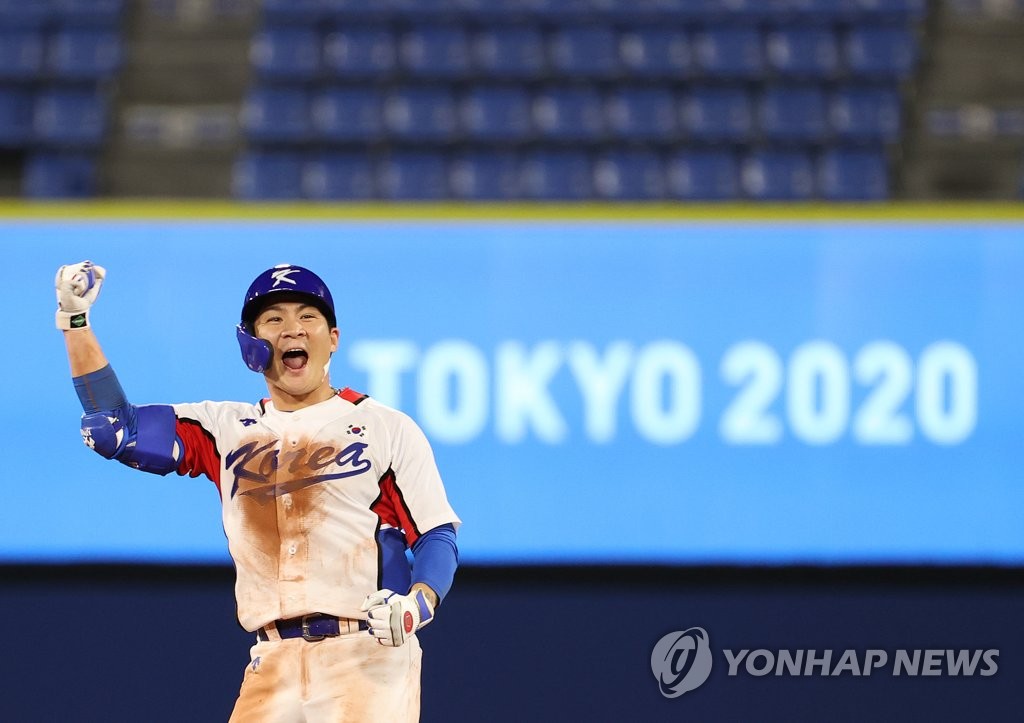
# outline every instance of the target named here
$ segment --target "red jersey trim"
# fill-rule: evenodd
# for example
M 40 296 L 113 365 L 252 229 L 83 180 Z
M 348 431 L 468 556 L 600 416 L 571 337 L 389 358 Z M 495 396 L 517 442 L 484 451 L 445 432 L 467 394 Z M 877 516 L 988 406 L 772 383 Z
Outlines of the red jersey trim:
M 378 515 L 382 522 L 402 531 L 408 546 L 411 547 L 421 535 L 414 521 L 410 511 L 396 482 L 395 472 L 389 468 L 379 481 L 380 494 L 370 506 L 371 511 Z
M 176 434 L 184 445 L 183 454 L 177 470 L 178 475 L 196 477 L 203 474 L 213 481 L 219 490 L 220 484 L 221 456 L 217 448 L 213 435 L 209 432 L 196 420 L 178 417 L 176 421 Z
M 347 387 L 346 387 L 338 392 L 338 396 L 354 405 L 357 405 L 369 397 L 368 395 L 353 390 Z

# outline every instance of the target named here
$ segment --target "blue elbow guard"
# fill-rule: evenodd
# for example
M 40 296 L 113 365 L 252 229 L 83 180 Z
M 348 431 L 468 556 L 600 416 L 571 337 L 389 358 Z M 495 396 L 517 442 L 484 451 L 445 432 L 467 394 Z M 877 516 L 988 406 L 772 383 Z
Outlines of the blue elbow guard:
M 172 407 L 165 405 L 129 406 L 112 411 L 103 411 L 84 415 L 81 424 L 81 434 L 86 445 L 107 459 L 115 459 L 126 465 L 143 471 L 164 475 L 176 470 L 183 446 L 176 436 L 176 418 Z

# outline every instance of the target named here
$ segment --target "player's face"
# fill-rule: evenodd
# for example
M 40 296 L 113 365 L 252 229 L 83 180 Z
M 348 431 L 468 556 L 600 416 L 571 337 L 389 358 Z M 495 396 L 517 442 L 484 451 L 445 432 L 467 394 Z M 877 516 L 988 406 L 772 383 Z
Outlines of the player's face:
M 273 360 L 264 374 L 275 406 L 283 410 L 293 409 L 323 401 L 332 395 L 327 366 L 332 352 L 337 349 L 339 334 L 338 329 L 329 327 L 327 319 L 317 307 L 300 302 L 279 302 L 266 307 L 254 321 L 256 336 L 268 341 L 273 349 Z

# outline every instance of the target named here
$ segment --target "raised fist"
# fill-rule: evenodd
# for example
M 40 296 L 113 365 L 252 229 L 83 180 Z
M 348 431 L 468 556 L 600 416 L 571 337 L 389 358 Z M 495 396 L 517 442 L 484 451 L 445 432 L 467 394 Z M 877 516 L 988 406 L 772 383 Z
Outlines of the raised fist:
M 106 273 L 103 267 L 95 265 L 90 261 L 84 261 L 79 263 L 61 266 L 58 270 L 55 279 L 55 284 L 58 307 L 56 314 L 56 325 L 58 329 L 67 330 L 88 327 L 88 312 L 98 295 Z

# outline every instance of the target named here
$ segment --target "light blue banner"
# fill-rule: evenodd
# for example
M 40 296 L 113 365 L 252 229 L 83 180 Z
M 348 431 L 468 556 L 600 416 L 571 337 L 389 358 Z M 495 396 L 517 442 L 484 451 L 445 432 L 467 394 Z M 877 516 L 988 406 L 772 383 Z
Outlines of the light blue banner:
M 242 363 L 233 334 L 245 288 L 257 273 L 280 261 L 310 266 L 330 283 L 343 337 L 331 369 L 334 383 L 365 391 L 412 414 L 431 438 L 452 504 L 465 522 L 459 540 L 464 563 L 727 563 L 1024 562 L 1024 486 L 1020 469 L 1024 287 L 1024 246 L 1020 224 L 924 223 L 599 223 L 120 222 L 0 224 L 8 271 L 2 293 L 9 324 L 3 439 L 5 504 L 0 512 L 0 560 L 227 561 L 216 489 L 204 479 L 151 476 L 106 461 L 83 447 L 77 430 L 80 410 L 69 376 L 60 333 L 53 328 L 53 276 L 57 266 L 90 257 L 109 271 L 92 323 L 133 403 L 262 398 L 266 386 Z

